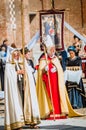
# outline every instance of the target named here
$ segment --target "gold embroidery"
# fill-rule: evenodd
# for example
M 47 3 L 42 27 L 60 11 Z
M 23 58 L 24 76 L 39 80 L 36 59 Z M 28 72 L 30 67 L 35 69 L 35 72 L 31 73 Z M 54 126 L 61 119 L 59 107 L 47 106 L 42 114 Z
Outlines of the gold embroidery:
M 19 128 L 25 125 L 25 123 L 23 122 L 16 122 L 14 123 L 13 123 L 9 125 L 6 125 L 5 123 L 5 130 L 10 130 Z
M 65 70 L 76 71 L 81 70 L 81 67 L 79 66 L 69 66 L 65 68 L 67 69 Z
M 31 125 L 35 124 L 39 124 L 40 122 L 40 121 L 39 117 L 32 117 L 30 118 L 26 118 L 25 120 L 25 124 L 31 124 Z
M 65 116 L 69 113 L 64 113 L 60 114 L 55 114 L 55 117 L 60 117 Z M 54 115 L 50 115 L 50 117 L 54 117 Z

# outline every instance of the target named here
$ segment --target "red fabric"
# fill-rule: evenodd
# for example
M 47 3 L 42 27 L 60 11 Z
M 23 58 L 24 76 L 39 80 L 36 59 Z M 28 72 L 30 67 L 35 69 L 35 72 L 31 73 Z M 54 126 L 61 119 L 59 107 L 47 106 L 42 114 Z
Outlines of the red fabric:
M 86 44 L 84 48 L 84 49 L 86 53 Z
M 82 64 L 82 68 L 84 75 L 85 73 L 85 79 L 86 77 L 86 62 L 83 62 Z M 86 59 L 85 58 L 85 60 L 86 60 Z
M 52 34 L 50 35 L 54 34 L 54 29 L 51 28 L 49 31 L 49 34 Z
M 48 80 L 49 82 L 47 72 L 45 74 L 44 72 L 42 76 L 44 83 L 45 81 L 47 91 L 50 98 L 51 98 L 50 93 L 50 87 L 51 87 L 51 91 L 53 103 L 55 115 L 57 115 L 61 114 L 60 100 L 59 92 L 58 81 L 58 73 L 56 72 L 52 73 L 51 70 L 52 69 L 54 65 L 50 62 L 49 65 L 49 69 L 48 73 L 49 73 L 50 82 L 51 86 L 49 87 L 49 83 Z M 62 118 L 66 118 L 63 116 L 64 117 L 60 116 L 62 117 L 56 117 L 56 119 Z M 47 119 L 53 119 L 53 117 L 51 117 L 49 118 Z M 52 115 L 53 116 L 53 114 L 52 112 L 50 116 Z M 50 57 L 49 60 L 51 60 Z
M 36 65 L 36 66 L 34 67 L 37 71 L 39 67 L 39 65 Z
M 67 116 L 57 116 L 59 117 L 55 117 L 55 118 L 55 120 L 60 119 L 67 119 Z M 47 120 L 54 120 L 54 118 L 54 117 L 51 117 L 47 118 Z

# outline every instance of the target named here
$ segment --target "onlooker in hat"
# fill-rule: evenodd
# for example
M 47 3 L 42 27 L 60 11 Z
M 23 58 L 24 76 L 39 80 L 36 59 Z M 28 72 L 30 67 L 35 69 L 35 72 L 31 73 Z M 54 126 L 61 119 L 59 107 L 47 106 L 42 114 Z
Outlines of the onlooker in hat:
M 66 64 L 65 79 L 66 85 L 68 92 L 70 101 L 73 108 L 81 108 L 86 106 L 85 101 L 85 93 L 82 79 L 82 75 L 81 62 L 81 58 L 77 56 L 76 55 L 76 48 L 74 46 L 70 46 L 69 45 L 68 50 L 70 57 L 69 56 L 66 60 Z
M 3 40 L 3 43 L 1 44 L 1 48 L 4 47 L 6 52 L 7 52 L 8 40 L 7 39 Z
M 84 50 L 85 43 L 82 41 L 81 40 L 78 36 L 75 35 L 73 36 L 74 40 L 73 46 L 77 47 L 76 48 L 76 56 L 78 56 L 83 57 L 84 53 L 83 54 Z
M 34 65 L 31 54 L 31 50 L 29 50 L 26 46 L 24 49 L 24 54 L 28 64 L 29 65 L 34 69 Z M 23 49 L 20 50 L 23 55 Z
M 76 49 L 76 56 L 80 55 L 79 54 L 79 52 L 81 48 L 80 38 L 75 35 L 72 37 L 74 38 L 74 42 L 73 45 Z

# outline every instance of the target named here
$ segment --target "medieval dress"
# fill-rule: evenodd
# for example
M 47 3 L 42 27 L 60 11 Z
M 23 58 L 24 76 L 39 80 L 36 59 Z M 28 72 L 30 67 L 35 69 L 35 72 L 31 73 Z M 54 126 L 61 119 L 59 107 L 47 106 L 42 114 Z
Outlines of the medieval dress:
M 40 60 L 38 71 L 37 84 L 36 88 L 37 86 L 37 94 L 39 105 L 40 112 L 40 116 L 42 119 L 45 118 L 56 119 L 64 117 L 66 114 L 70 117 L 83 115 L 81 114 L 80 114 L 74 111 L 70 103 L 66 89 L 64 80 L 64 76 L 62 68 L 58 59 L 55 55 L 53 58 L 48 57 L 48 61 L 46 62 L 46 58 L 44 57 L 43 56 Z M 48 71 L 50 80 L 50 84 L 51 84 L 49 87 L 49 81 L 47 73 L 44 69 L 47 64 L 47 62 L 48 62 L 49 71 Z M 51 93 L 50 90 L 50 86 L 51 88 Z M 51 96 L 52 94 L 52 98 Z M 53 69 L 54 68 L 56 69 Z
M 6 64 L 5 77 L 5 129 L 8 130 L 19 128 L 23 126 L 25 125 L 23 124 L 31 125 L 35 125 L 40 123 L 39 107 L 38 104 L 36 93 L 36 89 L 33 77 L 31 68 L 27 64 L 25 60 L 25 86 L 23 86 L 24 90 L 24 104 L 22 104 L 22 100 L 20 92 L 18 86 L 17 75 L 16 70 L 16 66 L 15 68 L 16 63 L 9 62 Z M 22 63 L 19 63 L 22 69 L 23 66 Z
M 0 51 L 0 80 L 1 86 L 1 90 L 4 91 L 4 74 L 6 61 L 6 52 L 2 51 Z
M 24 126 L 24 120 L 23 111 L 22 102 L 20 94 L 18 87 L 17 80 L 17 74 L 15 70 L 15 64 L 6 63 L 8 64 L 6 64 L 5 73 L 5 129 L 8 130 L 16 129 L 21 127 Z
M 81 58 L 76 56 L 74 59 L 71 59 L 70 57 L 66 59 L 66 64 L 65 79 L 66 85 L 70 101 L 73 108 L 81 108 L 86 106 L 85 102 L 86 96 L 85 97 L 85 92 L 82 79 L 82 75 L 81 62 Z

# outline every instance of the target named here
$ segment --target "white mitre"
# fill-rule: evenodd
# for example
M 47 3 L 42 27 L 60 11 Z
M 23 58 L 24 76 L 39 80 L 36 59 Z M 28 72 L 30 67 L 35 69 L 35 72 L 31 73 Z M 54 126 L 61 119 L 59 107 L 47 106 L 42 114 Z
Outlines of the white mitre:
M 47 49 L 53 47 L 55 47 L 55 45 L 52 40 L 50 36 L 48 34 L 46 37 L 46 43 L 45 41 Z

